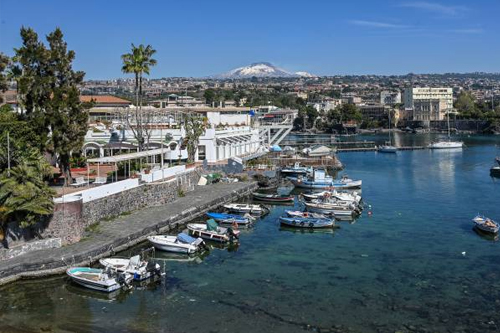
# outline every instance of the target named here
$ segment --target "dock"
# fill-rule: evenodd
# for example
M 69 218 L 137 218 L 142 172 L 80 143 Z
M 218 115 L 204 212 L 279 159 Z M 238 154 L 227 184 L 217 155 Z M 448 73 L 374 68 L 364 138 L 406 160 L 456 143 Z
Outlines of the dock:
M 337 151 L 338 153 L 345 152 L 364 152 L 377 151 L 377 146 L 372 146 L 374 147 L 366 147 L 346 148 L 338 148 Z M 401 151 L 420 150 L 429 149 L 428 147 L 424 146 L 404 146 L 402 147 L 396 147 Z
M 247 195 L 258 187 L 256 182 L 239 182 L 227 184 L 218 184 L 203 186 L 197 186 L 194 191 L 188 192 L 184 197 L 180 197 L 175 201 L 168 204 L 138 210 L 110 221 L 101 221 L 98 230 L 85 240 L 63 247 L 34 251 L 9 259 L 1 261 L 0 278 L 0 285 L 15 281 L 24 278 L 41 277 L 64 273 L 70 266 L 88 266 L 97 262 L 101 258 L 114 255 L 116 252 L 125 250 L 146 240 L 148 236 L 182 227 L 195 218 L 202 216 L 208 211 Z

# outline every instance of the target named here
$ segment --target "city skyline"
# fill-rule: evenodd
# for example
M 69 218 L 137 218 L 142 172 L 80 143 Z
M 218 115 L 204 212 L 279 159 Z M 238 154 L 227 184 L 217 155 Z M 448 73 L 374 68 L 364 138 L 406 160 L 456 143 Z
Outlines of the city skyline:
M 57 27 L 61 28 L 68 43 L 68 47 L 76 52 L 75 68 L 87 72 L 86 79 L 104 79 L 129 77 L 121 72 L 121 54 L 128 52 L 131 44 L 151 44 L 157 51 L 158 66 L 152 69 L 150 78 L 171 77 L 204 77 L 218 74 L 252 63 L 266 61 L 292 72 L 305 71 L 318 75 L 400 75 L 409 73 L 486 72 L 498 73 L 500 69 L 500 41 L 496 33 L 500 24 L 495 18 L 500 9 L 500 4 L 487 0 L 472 3 L 461 1 L 387 1 L 375 3 L 362 0 L 345 3 L 312 2 L 305 6 L 295 1 L 266 3 L 257 0 L 250 6 L 222 1 L 216 3 L 192 2 L 188 4 L 155 2 L 142 10 L 146 17 L 135 18 L 136 10 L 132 2 L 87 2 L 83 5 L 66 6 L 62 1 L 39 2 L 33 1 L 19 2 L 0 0 L 0 52 L 13 55 L 13 48 L 21 45 L 19 30 L 22 25 L 32 27 L 41 38 Z M 8 16 L 4 13 L 23 13 Z

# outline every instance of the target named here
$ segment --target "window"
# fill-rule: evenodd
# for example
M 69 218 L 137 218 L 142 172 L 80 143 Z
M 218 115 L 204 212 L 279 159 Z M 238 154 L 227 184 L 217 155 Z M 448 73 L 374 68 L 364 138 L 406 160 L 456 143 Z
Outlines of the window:
M 200 145 L 199 147 L 198 145 L 198 160 L 205 160 L 206 158 L 206 147 L 204 145 Z

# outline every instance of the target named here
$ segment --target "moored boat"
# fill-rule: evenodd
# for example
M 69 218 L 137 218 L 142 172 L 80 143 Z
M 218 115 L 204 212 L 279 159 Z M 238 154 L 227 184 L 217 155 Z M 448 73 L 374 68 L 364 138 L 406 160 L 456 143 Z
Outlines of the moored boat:
M 312 172 L 314 170 L 310 167 L 301 167 L 299 162 L 296 162 L 293 167 L 286 167 L 281 169 L 280 171 L 282 175 L 286 177 L 290 176 L 307 175 L 307 174 Z
M 377 151 L 381 153 L 397 153 L 398 149 L 397 147 L 390 145 L 382 145 L 378 147 Z
M 152 261 L 147 261 L 141 260 L 141 255 L 137 255 L 130 258 L 103 258 L 99 260 L 100 264 L 106 267 L 110 267 L 118 272 L 124 272 L 132 275 L 134 280 L 141 281 L 153 277 L 157 276 L 161 276 L 161 270 L 160 265 L 155 263 Z
M 253 193 L 252 194 L 253 198 L 257 200 L 269 202 L 276 202 L 280 203 L 289 202 L 293 202 L 295 197 L 291 196 L 282 196 L 275 194 L 267 194 L 255 192 Z
M 354 209 L 347 209 L 344 207 L 340 207 L 340 206 L 328 203 L 305 202 L 305 205 L 308 211 L 313 212 L 319 213 L 327 215 L 332 215 L 332 214 L 336 217 L 350 217 L 356 214 L 355 213 Z
M 493 220 L 484 216 L 480 215 L 477 215 L 473 220 L 475 227 L 482 231 L 483 231 L 488 233 L 497 234 L 500 228 L 499 224 Z
M 222 206 L 230 211 L 238 213 L 248 213 L 258 215 L 262 215 L 264 212 L 263 208 L 259 205 L 249 204 L 244 204 L 233 203 L 229 204 L 226 204 Z
M 313 213 L 305 211 L 292 211 L 288 210 L 284 212 L 290 217 L 310 218 L 326 218 L 326 216 L 322 214 L 317 213 Z
M 300 188 L 319 189 L 324 189 L 328 188 L 333 189 L 352 189 L 361 188 L 362 184 L 362 180 L 353 180 L 347 177 L 348 176 L 344 176 L 339 180 L 335 180 L 330 176 L 326 175 L 324 170 L 316 169 L 313 173 L 313 178 L 305 177 L 287 177 L 295 186 Z
M 119 289 L 123 286 L 127 286 L 132 281 L 133 277 L 131 274 L 125 273 L 119 273 L 109 267 L 105 269 L 99 269 L 87 267 L 71 267 L 66 270 L 67 275 L 71 278 L 71 280 L 80 285 L 94 290 L 106 292 L 111 292 Z
M 430 143 L 428 147 L 431 149 L 462 149 L 463 147 L 463 142 L 459 141 L 441 141 L 437 142 Z
M 156 249 L 164 251 L 177 253 L 192 254 L 202 250 L 205 246 L 203 239 L 199 238 L 194 238 L 184 233 L 180 233 L 176 236 L 164 235 L 157 235 L 148 237 L 148 240 Z
M 280 217 L 279 219 L 281 224 L 292 227 L 301 228 L 324 228 L 333 227 L 335 223 L 333 219 L 328 219 L 324 218 L 320 219 L 314 218 L 287 217 Z
M 310 201 L 327 198 L 334 198 L 342 201 L 346 201 L 354 203 L 358 205 L 361 203 L 362 197 L 355 192 L 350 193 L 340 192 L 335 190 L 331 191 L 325 191 L 314 193 L 303 193 L 302 196 L 306 201 Z
M 492 177 L 496 177 L 500 178 L 500 166 L 495 166 L 490 169 L 490 176 Z
M 229 227 L 227 228 L 218 226 L 214 219 L 209 219 L 205 224 L 195 223 L 191 223 L 187 225 L 188 230 L 191 235 L 195 237 L 199 237 L 208 240 L 223 243 L 234 242 L 238 241 L 239 235 L 239 231 L 233 229 Z
M 239 226 L 247 226 L 251 224 L 254 220 L 255 218 L 249 215 L 250 214 L 241 215 L 231 214 L 221 213 L 211 212 L 207 212 L 206 215 L 210 218 L 221 224 L 232 224 L 236 223 Z

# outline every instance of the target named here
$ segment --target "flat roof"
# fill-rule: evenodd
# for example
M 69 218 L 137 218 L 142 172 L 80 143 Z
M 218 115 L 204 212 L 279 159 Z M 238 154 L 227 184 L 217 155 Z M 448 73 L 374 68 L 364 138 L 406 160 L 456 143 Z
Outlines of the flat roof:
M 155 149 L 138 152 L 131 153 L 127 154 L 123 154 L 112 156 L 103 157 L 97 158 L 93 158 L 86 160 L 90 163 L 114 163 L 132 160 L 144 157 L 152 156 L 162 154 L 162 152 L 166 152 L 170 150 L 163 148 L 158 148 L 160 149 Z

